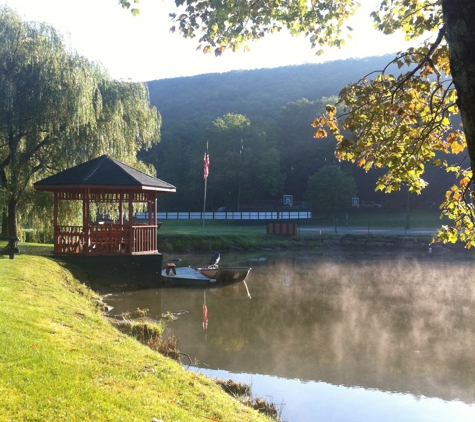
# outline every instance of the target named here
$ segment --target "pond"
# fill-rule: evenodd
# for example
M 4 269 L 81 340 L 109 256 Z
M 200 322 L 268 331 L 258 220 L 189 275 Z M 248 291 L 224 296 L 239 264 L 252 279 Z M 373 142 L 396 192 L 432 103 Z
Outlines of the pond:
M 306 252 L 293 255 L 263 253 L 253 257 L 221 257 L 221 265 L 248 264 L 252 270 L 246 281 L 227 287 L 212 289 L 165 288 L 111 293 L 104 300 L 114 308 L 111 313 L 132 312 L 138 308 L 148 309 L 148 315 L 154 318 L 171 311 L 178 317 L 167 325 L 178 340 L 179 350 L 189 355 L 193 362 L 189 369 L 214 377 L 251 383 L 253 394 L 274 402 L 284 421 L 343 421 L 461 422 L 475 420 L 475 279 L 473 259 L 457 260 L 454 254 L 432 254 L 426 251 L 403 256 L 379 253 L 324 255 Z M 209 260 L 209 255 L 182 257 L 181 265 L 201 266 Z M 208 309 L 208 328 L 203 327 L 203 303 Z

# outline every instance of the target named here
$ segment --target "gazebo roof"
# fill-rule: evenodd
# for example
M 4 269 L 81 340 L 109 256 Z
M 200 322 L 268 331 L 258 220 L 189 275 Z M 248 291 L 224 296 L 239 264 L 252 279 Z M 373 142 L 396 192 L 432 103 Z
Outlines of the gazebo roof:
M 152 190 L 164 193 L 171 193 L 176 192 L 176 187 L 168 183 L 144 173 L 116 160 L 108 155 L 104 155 L 39 181 L 34 184 L 35 189 L 48 191 L 58 189 L 97 188 L 117 188 L 135 190 Z

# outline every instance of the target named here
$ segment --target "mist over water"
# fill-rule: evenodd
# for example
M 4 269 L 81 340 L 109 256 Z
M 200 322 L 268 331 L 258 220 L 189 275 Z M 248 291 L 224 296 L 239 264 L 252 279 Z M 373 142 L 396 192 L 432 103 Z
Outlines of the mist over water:
M 324 257 L 316 255 L 302 254 L 290 257 L 261 256 L 246 263 L 253 268 L 246 282 L 218 289 L 160 289 L 112 294 L 106 298 L 116 313 L 146 308 L 152 318 L 168 312 L 188 311 L 167 324 L 178 339 L 179 349 L 201 364 L 197 370 L 214 376 L 229 377 L 252 382 L 254 393 L 262 396 L 271 395 L 275 403 L 284 402 L 282 417 L 289 421 L 352 421 L 363 407 L 368 411 L 360 416 L 373 421 L 475 420 L 475 313 L 475 281 L 472 261 L 443 260 L 436 256 L 382 256 L 374 258 L 370 255 Z M 199 266 L 206 262 L 207 256 L 183 257 L 183 265 Z M 208 305 L 209 328 L 204 332 L 202 321 L 202 304 Z

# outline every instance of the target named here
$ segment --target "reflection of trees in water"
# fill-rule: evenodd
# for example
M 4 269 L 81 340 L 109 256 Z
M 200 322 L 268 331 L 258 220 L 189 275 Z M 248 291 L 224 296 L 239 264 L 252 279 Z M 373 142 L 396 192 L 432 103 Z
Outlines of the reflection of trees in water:
M 285 377 L 317 380 L 322 379 L 335 384 L 357 385 L 396 391 L 411 391 L 416 394 L 435 395 L 446 398 L 475 399 L 472 382 L 475 371 L 472 354 L 475 343 L 473 320 L 470 313 L 475 304 L 475 288 L 470 281 L 470 267 L 441 263 L 398 262 L 394 263 L 346 263 L 337 265 L 320 262 L 314 266 L 289 260 L 253 270 L 253 282 L 248 282 L 253 299 L 244 307 L 234 307 L 227 303 L 220 311 L 220 321 L 215 333 L 225 345 L 227 336 L 231 345 L 236 338 L 243 347 L 237 356 L 220 356 L 221 363 L 232 362 L 233 370 L 271 374 Z M 243 345 L 243 336 L 248 339 Z
M 236 352 L 241 350 L 247 342 L 247 339 L 241 336 L 240 338 L 225 336 L 220 336 L 218 335 L 213 338 L 212 342 L 213 346 L 219 347 L 220 348 L 227 352 Z
M 288 259 L 269 260 L 263 265 L 254 265 L 247 281 L 252 299 L 242 284 L 206 291 L 209 325 L 205 333 L 202 327 L 203 290 L 164 289 L 159 293 L 152 291 L 139 293 L 144 298 L 130 305 L 132 310 L 148 308 L 151 315 L 184 309 L 190 312 L 167 324 L 177 336 L 179 350 L 215 369 L 219 368 L 233 372 L 258 373 L 305 380 L 320 380 L 337 385 L 358 386 L 452 399 L 457 398 L 469 402 L 475 401 L 475 364 L 472 357 L 475 346 L 475 286 L 472 281 L 472 269 L 470 264 L 406 261 L 344 261 L 333 263 L 323 259 Z

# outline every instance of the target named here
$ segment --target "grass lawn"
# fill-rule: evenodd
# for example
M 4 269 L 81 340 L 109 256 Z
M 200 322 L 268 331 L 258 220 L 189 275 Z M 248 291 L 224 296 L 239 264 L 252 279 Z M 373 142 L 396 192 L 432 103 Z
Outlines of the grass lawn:
M 168 235 L 231 236 L 265 236 L 267 232 L 266 220 L 258 221 L 206 220 L 204 226 L 202 220 L 165 220 L 158 232 L 159 237 Z M 348 221 L 348 227 L 357 227 L 406 228 L 408 215 L 403 212 L 388 212 L 384 210 L 362 210 L 355 212 L 337 214 L 338 226 L 344 226 Z M 439 211 L 415 211 L 410 213 L 409 218 L 410 229 L 423 228 L 436 229 L 450 222 L 446 219 L 441 219 Z M 335 220 L 333 216 L 314 214 L 314 218 L 309 220 L 299 220 L 298 225 L 303 226 L 335 227 Z M 299 236 L 307 236 L 304 232 Z
M 258 235 L 265 235 L 267 228 L 265 221 L 254 222 L 251 224 L 244 224 L 237 220 L 206 220 L 203 227 L 203 220 L 165 220 L 158 232 L 158 235 L 162 234 L 199 235 L 217 236 L 220 235 L 237 235 L 241 236 Z
M 313 236 L 304 233 L 290 236 L 277 236 L 267 235 L 267 225 L 265 221 L 256 221 L 245 224 L 239 221 L 224 221 L 206 220 L 204 228 L 201 221 L 193 220 L 165 220 L 158 232 L 158 249 L 164 252 L 209 251 L 233 248 L 242 250 L 287 248 L 296 247 L 310 247 L 321 246 L 321 241 Z
M 263 421 L 268 419 L 228 396 L 211 379 L 186 371 L 176 362 L 166 358 L 113 328 L 102 314 L 99 297 L 73 277 L 69 271 L 48 258 L 22 254 L 11 260 L 0 256 L 0 421 L 150 421 L 154 419 L 166 421 Z
M 158 234 L 202 235 L 262 235 L 266 234 L 266 220 L 258 221 L 208 220 L 203 224 L 202 220 L 164 220 Z M 376 210 L 364 210 L 352 211 L 348 213 L 339 213 L 337 216 L 339 225 L 343 226 L 348 218 L 348 227 L 372 227 L 405 228 L 407 221 L 407 214 L 404 212 L 389 212 L 383 209 Z M 448 219 L 440 219 L 440 212 L 436 210 L 431 210 L 427 211 L 412 211 L 409 215 L 410 228 L 437 228 L 444 224 L 448 224 Z M 300 220 L 298 224 L 303 225 L 325 226 L 334 227 L 334 216 L 314 214 L 312 220 Z
M 337 213 L 338 225 L 343 227 L 348 221 L 348 227 L 369 227 L 403 229 L 406 227 L 408 215 L 404 212 L 393 212 L 382 209 L 376 209 L 366 210 L 362 209 L 357 211 L 353 210 L 347 213 Z M 428 211 L 414 211 L 409 214 L 409 220 L 410 228 L 438 228 L 443 224 L 447 224 L 450 222 L 446 219 L 440 219 L 440 212 L 436 210 L 430 210 Z M 313 225 L 325 227 L 326 226 L 332 227 L 335 223 L 335 216 L 313 214 L 313 219 L 307 222 L 302 221 L 301 225 Z
M 372 227 L 405 228 L 408 216 L 406 212 L 389 212 L 382 209 L 380 210 L 360 210 L 356 212 L 352 212 L 348 214 L 348 222 L 350 227 L 366 227 L 369 225 Z M 443 224 L 448 224 L 448 219 L 440 219 L 440 212 L 436 210 L 430 210 L 428 211 L 412 211 L 409 215 L 410 228 L 438 228 Z M 339 220 L 340 224 L 344 223 L 345 219 L 343 214 Z

